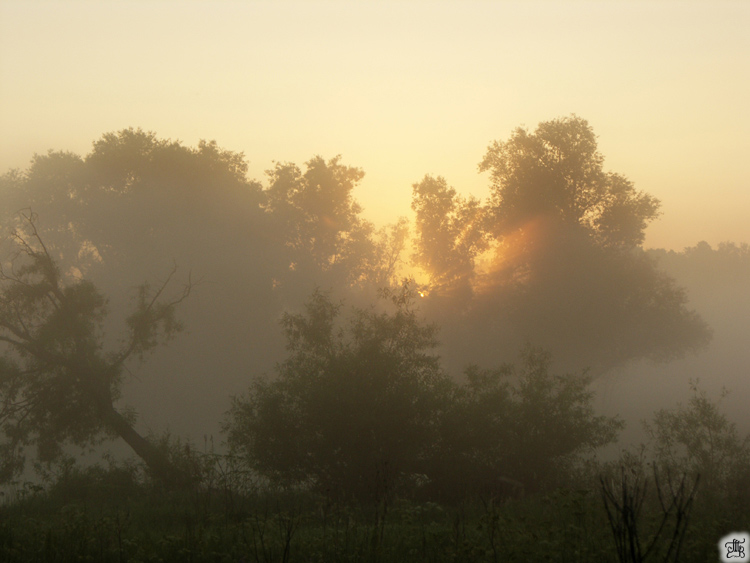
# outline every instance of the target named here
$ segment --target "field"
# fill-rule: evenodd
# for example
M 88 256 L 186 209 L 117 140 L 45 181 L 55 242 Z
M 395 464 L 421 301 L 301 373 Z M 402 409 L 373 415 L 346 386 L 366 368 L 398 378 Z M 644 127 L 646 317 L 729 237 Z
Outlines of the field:
M 273 490 L 251 484 L 232 471 L 211 471 L 198 485 L 170 491 L 140 478 L 135 465 L 82 469 L 71 466 L 46 485 L 19 484 L 5 495 L 0 511 L 0 560 L 7 563 L 87 561 L 108 562 L 361 562 L 447 562 L 548 561 L 552 562 L 661 561 L 702 562 L 718 560 L 717 540 L 731 531 L 750 528 L 749 505 L 698 489 L 694 498 L 689 495 L 693 482 L 686 479 L 682 497 L 677 479 L 671 479 L 672 492 L 663 478 L 658 490 L 652 477 L 639 481 L 610 471 L 611 490 L 621 505 L 634 508 L 636 535 L 627 535 L 629 526 L 622 526 L 624 542 L 639 541 L 641 550 L 618 551 L 598 479 L 590 478 L 587 484 L 511 499 L 474 497 L 457 503 L 441 503 L 402 497 L 394 492 L 372 501 L 339 500 L 309 491 Z M 657 499 L 659 489 L 668 508 L 670 499 L 677 501 L 667 515 Z M 610 511 L 615 525 L 628 510 L 617 512 L 610 503 Z M 624 489 L 636 503 L 623 502 Z M 637 511 L 638 494 L 643 493 L 643 507 Z M 660 534 L 653 540 L 664 519 Z

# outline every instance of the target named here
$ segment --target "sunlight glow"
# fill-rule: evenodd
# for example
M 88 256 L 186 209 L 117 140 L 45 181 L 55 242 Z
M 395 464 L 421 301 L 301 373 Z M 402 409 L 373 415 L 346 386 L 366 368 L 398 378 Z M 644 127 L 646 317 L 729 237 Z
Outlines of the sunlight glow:
M 588 120 L 598 135 L 608 169 L 627 175 L 638 187 L 664 201 L 664 216 L 649 229 L 647 244 L 680 248 L 698 241 L 750 240 L 750 223 L 741 211 L 750 207 L 750 165 L 745 157 L 750 149 L 750 115 L 746 110 L 750 73 L 737 71 L 750 66 L 750 2 L 436 2 L 186 2 L 71 2 L 0 2 L 0 131 L 0 171 L 26 167 L 34 153 L 53 149 L 85 154 L 103 133 L 137 126 L 194 147 L 203 138 L 248 156 L 250 177 L 263 181 L 274 161 L 303 163 L 317 153 L 327 159 L 341 153 L 344 163 L 362 168 L 367 174 L 355 194 L 370 219 L 381 225 L 410 214 L 411 185 L 427 173 L 443 175 L 463 195 L 487 196 L 487 179 L 475 170 L 489 142 L 505 138 L 514 128 L 574 113 Z

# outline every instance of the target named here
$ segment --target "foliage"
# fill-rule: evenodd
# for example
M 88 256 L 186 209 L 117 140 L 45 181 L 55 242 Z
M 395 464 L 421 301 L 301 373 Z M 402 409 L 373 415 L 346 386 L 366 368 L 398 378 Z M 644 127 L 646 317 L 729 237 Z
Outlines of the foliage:
M 229 443 L 236 452 L 249 457 L 257 471 L 274 480 L 312 486 L 316 489 L 346 495 L 379 495 L 394 487 L 402 476 L 423 472 L 423 463 L 428 449 L 435 436 L 437 420 L 449 384 L 431 350 L 435 345 L 435 327 L 422 324 L 413 309 L 413 291 L 407 283 L 399 293 L 391 294 L 394 311 L 355 310 L 342 325 L 340 317 L 341 307 L 317 290 L 308 303 L 304 314 L 285 315 L 283 321 L 290 357 L 278 367 L 276 380 L 255 379 L 247 397 L 235 400 L 227 425 Z
M 294 163 L 278 163 L 267 172 L 268 186 L 247 178 L 248 165 L 244 154 L 221 149 L 215 141 L 200 141 L 197 147 L 186 147 L 178 141 L 160 139 L 155 133 L 132 128 L 102 135 L 85 158 L 65 151 L 34 156 L 28 171 L 12 171 L 0 177 L 3 204 L 0 223 L 14 225 L 16 210 L 30 207 L 47 221 L 41 235 L 55 247 L 55 258 L 66 272 L 69 267 L 119 288 L 118 280 L 140 280 L 144 270 L 159 268 L 165 259 L 175 259 L 198 273 L 199 278 L 210 276 L 213 282 L 232 288 L 229 280 L 239 272 L 264 303 L 273 303 L 271 287 L 285 299 L 309 294 L 312 284 L 340 288 L 367 283 L 389 283 L 405 239 L 404 222 L 394 225 L 390 232 L 379 232 L 361 217 L 362 210 L 352 194 L 365 172 L 342 163 L 340 156 L 327 160 L 317 155 L 305 163 L 304 171 Z M 228 260 L 225 250 L 228 246 L 237 250 Z
M 133 394 L 132 402 L 156 424 L 178 424 L 179 431 L 195 435 L 218 430 L 217 422 L 227 405 L 218 388 L 237 394 L 244 385 L 236 374 L 269 371 L 284 351 L 284 339 L 276 323 L 284 310 L 299 307 L 317 284 L 354 303 L 367 301 L 377 288 L 393 285 L 409 230 L 404 220 L 378 230 L 365 220 L 353 194 L 363 174 L 340 159 L 313 158 L 299 167 L 290 163 L 276 165 L 263 184 L 248 177 L 248 161 L 242 153 L 225 150 L 214 141 L 200 141 L 195 147 L 160 137 L 152 132 L 131 128 L 102 135 L 85 155 L 54 151 L 35 155 L 28 169 L 0 175 L 0 224 L 29 237 L 28 225 L 17 217 L 16 210 L 32 208 L 42 220 L 35 225 L 65 280 L 85 279 L 107 297 L 108 316 L 102 323 L 106 348 L 115 347 L 117 339 L 135 328 L 116 322 L 132 314 L 132 299 L 144 301 L 133 290 L 145 280 L 160 276 L 166 264 L 177 263 L 196 280 L 191 300 L 182 304 L 180 317 L 190 329 L 189 334 L 152 355 L 137 381 L 125 392 Z M 164 384 L 181 388 L 172 401 L 163 401 Z M 181 416 L 186 408 L 193 409 L 190 417 Z
M 5 562 L 94 560 L 104 562 L 169 561 L 245 561 L 249 562 L 292 561 L 364 561 L 481 563 L 514 562 L 534 560 L 594 562 L 616 561 L 616 553 L 603 504 L 594 489 L 562 490 L 509 502 L 468 502 L 455 506 L 396 500 L 383 520 L 368 504 L 339 504 L 315 494 L 256 490 L 241 494 L 241 502 L 234 496 L 218 496 L 210 489 L 166 492 L 133 482 L 121 468 L 99 469 L 71 472 L 47 492 L 38 490 L 19 495 L 13 502 L 0 505 L 0 560 Z M 726 532 L 695 505 L 680 562 L 697 563 L 715 559 L 716 539 Z M 647 538 L 657 531 L 659 511 L 644 503 L 639 530 Z
M 348 284 L 361 281 L 375 265 L 376 246 L 373 240 L 374 227 L 359 216 L 362 210 L 351 194 L 364 175 L 363 170 L 341 164 L 339 155 L 327 162 L 321 157 L 317 156 L 308 161 L 304 173 L 293 163 L 277 163 L 274 169 L 267 171 L 270 186 L 264 191 L 266 198 L 264 208 L 273 220 L 275 232 L 285 246 L 289 272 L 294 277 L 309 277 L 317 273 L 325 273 L 326 285 L 336 279 Z
M 705 322 L 688 307 L 687 293 L 659 269 L 641 248 L 647 224 L 657 217 L 659 204 L 654 197 L 637 191 L 625 177 L 604 171 L 594 132 L 586 121 L 575 116 L 541 123 L 533 133 L 518 128 L 507 141 L 491 144 L 479 168 L 491 174 L 491 197 L 483 204 L 475 199 L 464 200 L 441 178 L 428 177 L 414 186 L 413 207 L 417 213 L 415 262 L 432 276 L 424 311 L 447 329 L 446 343 L 463 363 L 476 362 L 490 365 L 528 341 L 546 348 L 569 370 L 589 366 L 595 374 L 637 358 L 670 359 L 706 345 L 712 334 Z
M 109 279 L 119 276 L 131 279 L 130 271 L 137 270 L 138 281 L 145 267 L 160 268 L 165 258 L 160 251 L 172 248 L 166 260 L 179 259 L 186 244 L 199 248 L 211 247 L 211 241 L 221 240 L 229 228 L 234 230 L 233 237 L 250 230 L 257 232 L 262 197 L 260 184 L 246 181 L 247 165 L 242 154 L 222 150 L 213 142 L 201 141 L 197 148 L 184 147 L 178 142 L 158 139 L 154 133 L 126 128 L 116 133 L 108 133 L 94 143 L 91 153 L 84 158 L 71 153 L 55 152 L 35 156 L 28 170 L 20 174 L 2 176 L 0 183 L 3 188 L 3 224 L 21 227 L 14 214 L 20 209 L 31 208 L 46 221 L 40 233 L 57 250 L 54 256 L 64 271 L 73 266 L 87 277 L 92 274 Z M 194 226 L 214 222 L 213 228 L 199 233 Z
M 483 210 L 478 200 L 472 197 L 467 199 L 457 196 L 455 189 L 448 187 L 444 178 L 426 176 L 422 181 L 413 185 L 413 194 L 412 207 L 416 214 L 416 227 L 418 238 L 413 259 L 415 264 L 423 268 L 430 275 L 431 285 L 452 287 L 458 283 L 468 284 L 474 268 L 474 257 L 488 247 L 482 228 Z
M 519 127 L 506 142 L 496 142 L 491 145 L 479 167 L 480 171 L 490 171 L 492 197 L 490 206 L 494 231 L 501 235 L 518 228 L 540 216 L 550 216 L 567 225 L 576 225 L 590 230 L 603 245 L 632 248 L 643 243 L 645 225 L 658 216 L 659 202 L 651 196 L 635 190 L 631 182 L 619 175 L 603 172 L 603 156 L 598 152 L 596 138 L 591 127 L 584 119 L 573 116 L 541 123 L 533 134 Z
M 120 349 L 104 350 L 102 325 L 107 315 L 106 298 L 86 279 L 66 279 L 51 256 L 36 228 L 35 215 L 24 215 L 30 238 L 17 231 L 12 236 L 15 249 L 8 262 L 0 265 L 0 342 L 4 346 L 0 367 L 0 427 L 4 439 L 0 444 L 3 478 L 8 479 L 23 468 L 23 447 L 34 444 L 40 461 L 47 462 L 60 458 L 63 444 L 70 443 L 83 446 L 94 442 L 104 434 L 122 437 L 161 477 L 166 477 L 168 467 L 150 444 L 134 431 L 131 419 L 115 408 L 122 383 L 123 370 L 128 359 L 135 355 L 140 357 L 182 329 L 175 317 L 176 306 L 190 293 L 190 285 L 174 300 L 165 300 L 163 296 L 174 271 L 158 289 L 152 291 L 148 285 L 141 287 L 135 309 L 127 320 L 127 337 Z
M 401 217 L 394 223 L 385 226 L 378 230 L 374 239 L 375 249 L 375 258 L 370 271 L 366 274 L 370 281 L 377 288 L 396 288 L 399 284 L 399 280 L 403 279 L 402 270 L 404 263 L 402 255 L 409 239 L 410 230 L 408 221 L 405 217 Z
M 700 390 L 696 381 L 691 386 L 692 396 L 686 405 L 678 405 L 671 410 L 659 409 L 650 421 L 643 422 L 649 437 L 652 454 L 659 466 L 677 472 L 683 472 L 692 476 L 700 475 L 706 490 L 733 496 L 743 490 L 743 497 L 747 497 L 746 487 L 750 479 L 750 435 L 741 438 L 736 428 L 719 409 L 719 402 L 712 401 L 704 390 Z
M 698 350 L 709 342 L 712 334 L 704 320 L 696 313 L 687 308 L 687 293 L 671 278 L 657 269 L 655 263 L 641 252 L 621 253 L 600 248 L 572 233 L 549 232 L 539 236 L 546 238 L 544 246 L 527 252 L 523 257 L 512 257 L 490 276 L 499 284 L 475 298 L 476 315 L 480 319 L 488 315 L 503 315 L 520 334 L 554 352 L 556 357 L 581 362 L 598 372 L 639 357 L 657 360 L 671 360 L 691 350 Z
M 581 456 L 613 441 L 622 427 L 620 420 L 595 415 L 591 406 L 590 378 L 585 374 L 551 375 L 549 354 L 530 348 L 523 353 L 520 367 L 506 366 L 492 371 L 469 367 L 465 385 L 458 385 L 443 375 L 438 358 L 429 352 L 435 344 L 435 327 L 421 323 L 413 309 L 409 285 L 393 296 L 396 308 L 391 314 L 357 309 L 344 324 L 340 318 L 341 308 L 320 292 L 314 293 L 303 315 L 286 315 L 283 321 L 291 356 L 279 366 L 276 379 L 255 378 L 247 397 L 236 399 L 225 427 L 234 452 L 249 459 L 254 468 L 272 482 L 308 486 L 318 490 L 358 496 L 381 495 L 393 490 L 454 500 L 477 494 L 517 494 L 554 486 Z
M 624 425 L 620 419 L 595 415 L 591 404 L 594 394 L 588 389 L 591 379 L 586 373 L 558 375 L 550 373 L 551 356 L 544 351 L 528 347 L 521 355 L 520 366 L 507 365 L 499 369 L 489 370 L 472 366 L 466 370 L 467 383 L 457 390 L 450 409 L 442 424 L 442 443 L 433 462 L 435 486 L 450 498 L 462 498 L 468 494 L 493 495 L 515 495 L 556 487 L 582 458 L 596 449 L 613 442 Z

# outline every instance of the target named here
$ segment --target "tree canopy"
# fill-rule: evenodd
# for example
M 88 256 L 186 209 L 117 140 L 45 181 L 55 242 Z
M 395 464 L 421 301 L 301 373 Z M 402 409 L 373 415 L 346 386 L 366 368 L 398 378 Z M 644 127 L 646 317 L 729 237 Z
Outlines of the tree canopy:
M 648 223 L 657 217 L 660 204 L 656 198 L 635 190 L 631 182 L 619 174 L 604 172 L 603 166 L 604 157 L 599 153 L 594 132 L 586 120 L 573 116 L 540 123 L 534 134 L 518 127 L 506 142 L 497 141 L 490 145 L 479 167 L 480 172 L 489 171 L 491 179 L 491 199 L 489 205 L 490 230 L 497 236 L 502 236 L 541 217 L 567 225 L 585 228 L 603 245 L 630 248 L 640 245 L 644 239 L 644 230 Z
M 451 400 L 441 419 L 440 439 L 435 458 L 431 462 L 431 489 L 444 497 L 462 498 L 469 494 L 493 495 L 535 491 L 554 486 L 586 455 L 616 440 L 624 422 L 616 417 L 596 415 L 592 406 L 593 394 L 589 389 L 592 377 L 586 372 L 559 374 L 552 373 L 550 353 L 538 348 L 524 347 L 515 364 L 506 364 L 493 368 L 481 368 L 473 364 L 465 370 L 465 382 L 455 387 Z
M 422 268 L 429 274 L 431 283 L 441 286 L 468 285 L 473 277 L 475 256 L 488 248 L 483 229 L 483 208 L 476 198 L 465 199 L 457 195 L 455 189 L 448 186 L 445 178 L 426 176 L 422 181 L 413 185 L 412 209 L 416 212 L 417 232 L 416 252 L 413 257 L 414 263 Z
M 1 365 L 3 402 L 0 412 L 9 453 L 33 441 L 48 458 L 65 442 L 84 443 L 110 431 L 140 443 L 119 401 L 125 358 L 155 350 L 141 383 L 141 408 L 164 413 L 192 408 L 193 436 L 215 424 L 228 396 L 246 387 L 246 375 L 271 371 L 287 340 L 290 356 L 277 367 L 275 380 L 256 379 L 249 396 L 234 403 L 231 441 L 265 474 L 282 480 L 327 486 L 344 481 L 355 495 L 385 477 L 425 474 L 423 468 L 451 450 L 469 466 L 522 482 L 522 472 L 501 452 L 484 461 L 452 439 L 444 421 L 468 416 L 480 442 L 481 428 L 512 429 L 510 414 L 522 420 L 527 381 L 543 381 L 550 393 L 536 396 L 543 412 L 561 401 L 563 418 L 583 413 L 590 426 L 576 426 L 575 440 L 553 455 L 556 463 L 612 436 L 612 425 L 592 423 L 580 369 L 590 365 L 592 375 L 637 358 L 669 359 L 706 344 L 711 334 L 704 320 L 688 307 L 687 294 L 642 248 L 646 226 L 658 215 L 659 201 L 637 190 L 624 176 L 606 171 L 591 126 L 574 116 L 541 123 L 534 132 L 517 128 L 508 139 L 491 144 L 479 168 L 490 175 L 490 197 L 485 201 L 462 195 L 441 176 L 427 176 L 413 185 L 414 224 L 404 219 L 378 230 L 366 220 L 354 194 L 365 172 L 336 158 L 315 156 L 302 165 L 276 162 L 263 183 L 248 178 L 246 157 L 203 140 L 194 148 L 134 128 L 104 135 L 86 156 L 54 151 L 34 157 L 27 171 L 11 171 L 0 177 L 1 224 L 15 233 L 17 270 L 4 262 L 3 294 L 6 355 Z M 133 290 L 145 279 L 154 279 L 172 262 L 193 273 L 196 290 L 180 311 L 191 332 L 158 353 L 154 345 L 177 330 L 170 317 L 176 303 L 162 302 L 159 288 Z M 412 226 L 413 263 L 427 278 L 419 292 L 398 293 L 398 272 Z M 498 368 L 528 343 L 549 351 L 557 364 L 539 353 L 524 359 L 520 368 Z M 389 309 L 368 308 L 377 287 L 400 297 Z M 95 385 L 74 383 L 84 357 Z M 417 301 L 429 322 L 440 326 L 441 346 L 436 348 L 437 329 L 414 316 Z M 469 387 L 450 381 L 469 364 L 480 365 L 467 373 Z M 32 208 L 41 220 L 19 219 L 16 210 Z M 315 286 L 321 288 L 302 314 L 299 308 Z M 345 319 L 339 301 L 360 306 Z M 547 375 L 554 369 L 572 373 L 565 381 Z M 543 439 L 563 446 L 564 438 L 553 433 Z M 159 400 L 166 393 L 175 393 L 183 403 Z M 492 400 L 499 411 L 479 415 Z M 51 402 L 53 397 L 67 397 L 66 406 Z M 539 476 L 550 472 L 534 460 Z M 115 318 L 132 319 L 118 328 Z M 432 483 L 451 479 L 434 474 Z M 508 435 L 495 443 L 513 444 Z M 118 334 L 127 345 L 115 346 Z
M 318 156 L 307 161 L 305 173 L 293 163 L 276 163 L 275 167 L 267 172 L 269 184 L 263 193 L 265 198 L 264 208 L 271 221 L 273 234 L 282 245 L 286 268 L 278 274 L 278 284 L 286 287 L 295 283 L 304 288 L 305 295 L 317 284 L 327 287 L 346 287 L 382 277 L 384 266 L 381 259 L 385 242 L 377 237 L 373 225 L 361 217 L 362 209 L 353 197 L 353 190 L 365 174 L 361 169 L 343 165 L 339 156 L 327 161 Z M 387 279 L 391 272 L 385 274 Z
M 406 239 L 405 222 L 378 230 L 364 220 L 352 193 L 363 172 L 336 159 L 312 158 L 301 168 L 291 163 L 277 165 L 264 183 L 247 178 L 247 161 L 243 154 L 226 150 L 213 141 L 201 141 L 193 148 L 136 128 L 104 134 L 85 156 L 57 151 L 36 155 L 27 170 L 9 172 L 0 177 L 0 224 L 4 230 L 25 229 L 16 211 L 30 208 L 40 219 L 36 225 L 60 271 L 89 281 L 109 297 L 110 319 L 126 317 L 134 289 L 145 279 L 156 279 L 173 264 L 193 275 L 195 290 L 191 299 L 183 304 L 182 317 L 189 331 L 169 347 L 157 349 L 143 371 L 146 375 L 124 389 L 136 394 L 141 409 L 164 417 L 157 425 L 177 416 L 184 408 L 194 408 L 196 414 L 184 423 L 196 435 L 218 430 L 218 419 L 225 408 L 226 396 L 244 387 L 243 376 L 248 370 L 268 370 L 283 351 L 283 334 L 271 328 L 285 309 L 301 304 L 316 285 L 331 289 L 340 297 L 371 293 L 376 285 L 388 286 L 394 277 Z M 114 340 L 122 328 L 105 319 L 107 337 Z M 177 385 L 180 390 L 167 405 L 157 399 Z M 221 377 L 227 393 L 218 393 L 214 378 Z
M 554 485 L 564 465 L 575 463 L 581 455 L 613 441 L 622 427 L 620 420 L 595 415 L 591 406 L 590 378 L 584 374 L 551 375 L 549 355 L 535 348 L 524 351 L 519 368 L 507 364 L 497 369 L 468 368 L 465 383 L 459 383 L 447 375 L 434 351 L 436 327 L 426 323 L 414 310 L 415 294 L 409 283 L 392 296 L 391 311 L 354 309 L 346 319 L 341 319 L 341 307 L 319 292 L 314 293 L 301 314 L 287 315 L 282 320 L 290 355 L 278 366 L 275 377 L 255 377 L 246 395 L 235 399 L 225 427 L 232 450 L 247 459 L 253 468 L 272 482 L 313 488 L 331 495 L 366 497 L 390 494 L 395 491 L 453 500 L 469 494 L 505 494 L 520 490 L 533 491 Z
M 436 436 L 437 421 L 450 381 L 442 371 L 434 352 L 436 327 L 421 323 L 412 308 L 413 291 L 407 285 L 392 298 L 392 312 L 356 309 L 345 321 L 340 318 L 341 307 L 321 292 L 315 292 L 307 304 L 303 314 L 286 314 L 282 321 L 290 356 L 278 366 L 276 379 L 255 378 L 247 396 L 235 401 L 227 426 L 229 442 L 235 451 L 249 458 L 256 470 L 270 478 L 288 483 L 311 485 L 320 490 L 358 496 L 369 496 L 397 483 L 402 476 L 423 472 L 428 451 Z
M 62 454 L 62 447 L 69 443 L 85 446 L 105 434 L 121 437 L 143 459 L 158 478 L 171 482 L 177 475 L 157 449 L 134 430 L 132 417 L 114 408 L 119 396 L 126 362 L 132 357 L 141 357 L 159 344 L 171 338 L 182 326 L 175 320 L 175 308 L 190 292 L 190 284 L 172 300 L 164 298 L 171 276 L 156 290 L 146 284 L 141 286 L 134 311 L 126 319 L 127 337 L 119 349 L 104 350 L 102 324 L 107 315 L 107 300 L 89 280 L 66 277 L 54 261 L 37 230 L 34 215 L 25 215 L 30 236 L 16 232 L 14 238 L 15 252 L 0 264 L 0 342 L 3 346 L 0 358 L 0 425 L 5 439 L 0 443 L 0 480 L 10 478 L 23 468 L 23 447 L 35 444 L 40 461 L 53 461 Z
M 651 196 L 635 190 L 631 182 L 621 175 L 605 171 L 592 128 L 582 119 L 574 116 L 541 123 L 533 133 L 519 128 L 506 140 L 492 143 L 478 169 L 490 173 L 490 198 L 485 202 L 463 198 L 441 178 L 427 178 L 413 187 L 413 206 L 416 212 L 416 263 L 430 275 L 430 287 L 425 308 L 447 330 L 445 340 L 464 361 L 489 361 L 487 350 L 502 349 L 506 357 L 526 341 L 545 347 L 569 368 L 591 366 L 597 373 L 636 358 L 670 359 L 707 344 L 711 333 L 704 321 L 687 307 L 687 295 L 673 280 L 660 271 L 641 248 L 647 224 L 658 216 L 659 202 Z

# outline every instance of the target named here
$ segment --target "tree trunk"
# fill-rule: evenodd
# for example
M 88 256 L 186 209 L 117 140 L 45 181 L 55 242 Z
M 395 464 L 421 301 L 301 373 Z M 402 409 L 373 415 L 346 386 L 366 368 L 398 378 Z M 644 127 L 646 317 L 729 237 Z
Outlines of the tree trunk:
M 175 488 L 189 484 L 191 480 L 187 473 L 174 466 L 164 453 L 138 433 L 125 418 L 110 404 L 103 412 L 104 419 L 107 425 L 121 437 L 146 464 L 156 478 L 169 488 Z

